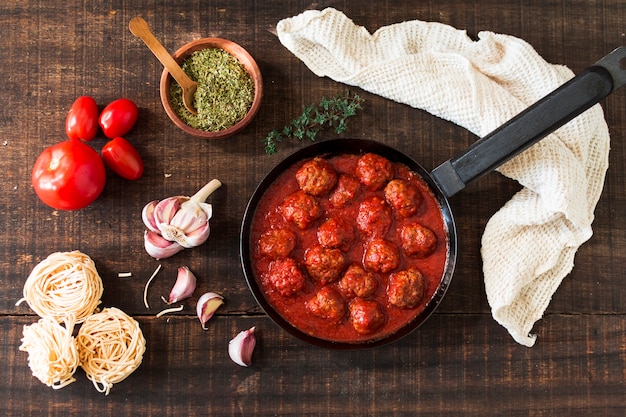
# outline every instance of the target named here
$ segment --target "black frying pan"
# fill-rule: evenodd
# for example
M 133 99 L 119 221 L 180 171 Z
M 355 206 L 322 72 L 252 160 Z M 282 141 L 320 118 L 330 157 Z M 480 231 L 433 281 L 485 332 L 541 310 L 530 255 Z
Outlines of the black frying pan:
M 240 255 L 244 273 L 249 287 L 260 306 L 277 324 L 300 339 L 315 345 L 338 349 L 352 349 L 378 346 L 392 342 L 406 335 L 418 327 L 432 314 L 443 298 L 451 281 L 456 261 L 457 247 L 456 229 L 453 216 L 447 199 L 460 191 L 470 182 L 492 171 L 605 98 L 614 91 L 626 84 L 626 47 L 620 47 L 485 137 L 477 141 L 465 151 L 429 172 L 408 156 L 384 144 L 370 140 L 340 139 L 315 143 L 296 152 L 279 163 L 263 180 L 252 195 L 245 212 L 241 229 Z M 379 154 L 394 162 L 405 164 L 424 179 L 438 200 L 448 233 L 448 253 L 444 275 L 437 290 L 423 311 L 413 320 L 397 332 L 384 338 L 358 343 L 339 343 L 317 338 L 302 332 L 291 325 L 278 314 L 268 302 L 257 282 L 251 263 L 251 247 L 255 243 L 250 241 L 251 225 L 255 210 L 264 193 L 280 174 L 297 162 L 317 156 L 331 156 L 335 154 L 360 154 L 369 152 Z

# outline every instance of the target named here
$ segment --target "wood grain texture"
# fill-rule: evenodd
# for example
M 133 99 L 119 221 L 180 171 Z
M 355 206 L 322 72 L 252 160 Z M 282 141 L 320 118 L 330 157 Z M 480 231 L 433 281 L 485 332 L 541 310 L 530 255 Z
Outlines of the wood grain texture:
M 513 35 L 528 40 L 545 59 L 580 71 L 626 40 L 626 4 L 621 0 L 542 0 L 350 1 L 303 2 L 227 0 L 219 1 L 26 1 L 10 0 L 0 3 L 0 81 L 0 161 L 4 178 L 0 185 L 0 284 L 0 362 L 5 364 L 1 373 L 0 414 L 7 416 L 68 416 L 103 415 L 127 416 L 204 415 L 226 416 L 413 415 L 622 416 L 626 413 L 626 291 L 622 282 L 626 266 L 626 145 L 626 101 L 623 89 L 602 102 L 612 139 L 609 169 L 593 225 L 594 235 L 577 253 L 574 270 L 562 283 L 543 318 L 534 328 L 539 338 L 534 348 L 520 347 L 491 317 L 482 281 L 480 241 L 486 222 L 520 187 L 498 174 L 488 174 L 451 200 L 458 227 L 460 253 L 453 283 L 438 310 L 420 329 L 395 344 L 373 350 L 337 352 L 305 345 L 278 328 L 263 314 L 245 284 L 239 261 L 239 229 L 247 201 L 260 180 L 280 159 L 306 144 L 295 141 L 280 143 L 277 156 L 264 154 L 262 139 L 272 129 L 281 127 L 301 112 L 302 106 L 344 91 L 348 87 L 314 75 L 282 46 L 270 30 L 279 20 L 312 8 L 335 7 L 372 31 L 386 25 L 413 19 L 442 22 L 464 30 L 474 38 L 483 30 Z M 18 351 L 23 327 L 38 319 L 26 305 L 15 306 L 30 270 L 51 252 L 79 249 L 93 258 L 106 286 L 102 305 L 119 307 L 139 320 L 149 345 L 143 365 L 106 397 L 97 392 L 79 369 L 76 383 L 55 392 L 30 375 L 26 353 Z M 170 51 L 195 38 L 217 36 L 237 41 L 255 57 L 264 76 L 265 97 L 257 118 L 233 139 L 213 142 L 184 135 L 169 122 L 159 100 L 158 83 L 162 68 L 144 44 L 128 31 L 128 21 L 139 14 L 147 20 L 158 39 Z M 120 97 L 132 98 L 140 107 L 139 123 L 127 136 L 143 156 L 147 168 L 143 178 L 132 183 L 109 173 L 104 194 L 90 207 L 76 212 L 53 211 L 38 200 L 29 182 L 33 162 L 44 148 L 65 139 L 65 115 L 76 96 L 92 95 L 101 107 Z M 477 139 L 464 129 L 420 111 L 356 89 L 366 100 L 363 111 L 349 121 L 348 136 L 381 140 L 414 157 L 430 170 Z M 141 209 L 148 201 L 181 194 L 190 195 L 212 178 L 219 178 L 225 185 L 209 198 L 214 208 L 211 239 L 204 245 L 159 262 L 144 254 Z M 180 314 L 157 319 L 153 316 L 164 307 L 158 297 L 168 294 L 180 265 L 188 265 L 198 276 L 198 289 Z M 228 359 L 227 343 L 237 332 L 257 325 L 259 339 L 252 368 L 240 368 Z M 195 300 L 206 290 L 223 294 L 227 302 L 205 333 L 195 315 Z M 141 301 L 145 282 L 159 263 L 164 267 L 150 289 L 150 310 Z M 90 143 L 97 151 L 106 143 L 102 135 Z M 132 278 L 118 278 L 117 272 L 132 272 Z M 326 132 L 320 140 L 337 136 Z

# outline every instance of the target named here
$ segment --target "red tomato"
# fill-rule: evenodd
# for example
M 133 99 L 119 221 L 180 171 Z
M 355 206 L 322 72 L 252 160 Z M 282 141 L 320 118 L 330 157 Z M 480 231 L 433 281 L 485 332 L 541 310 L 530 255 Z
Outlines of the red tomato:
M 76 99 L 70 108 L 66 117 L 66 123 L 65 128 L 67 136 L 71 139 L 79 139 L 87 141 L 92 140 L 97 135 L 99 124 L 98 125 L 99 111 L 96 101 L 91 96 L 81 96 Z
M 106 173 L 104 165 L 98 153 L 85 143 L 78 140 L 68 140 L 52 146 L 44 150 L 37 159 L 32 170 L 31 181 L 37 195 L 44 203 L 56 209 L 69 210 L 75 210 L 85 207 L 97 199 L 103 190 L 106 182 Z
M 107 105 L 100 114 L 99 119 L 99 124 L 107 138 L 114 138 L 122 136 L 129 132 L 134 125 L 138 117 L 138 109 L 134 102 L 126 98 L 122 98 L 114 101 Z
M 144 170 L 144 166 L 140 155 L 134 146 L 125 139 L 121 137 L 116 137 L 104 145 L 102 152 L 102 156 L 107 166 L 120 176 L 126 179 L 135 180 L 141 177 Z

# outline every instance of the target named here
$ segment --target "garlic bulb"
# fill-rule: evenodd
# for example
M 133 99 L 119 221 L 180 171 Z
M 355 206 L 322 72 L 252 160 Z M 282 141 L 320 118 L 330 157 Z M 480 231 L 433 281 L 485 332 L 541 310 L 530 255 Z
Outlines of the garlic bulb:
M 209 221 L 212 216 L 212 206 L 204 201 L 223 184 L 218 180 L 213 179 L 191 197 L 181 196 L 170 197 L 160 201 L 156 200 L 145 205 L 142 211 L 142 220 L 148 229 L 144 235 L 144 245 L 148 254 L 157 259 L 167 258 L 186 248 L 191 248 L 206 242 L 210 232 Z
M 237 364 L 244 367 L 250 366 L 252 363 L 252 356 L 255 346 L 256 346 L 255 327 L 241 332 L 230 341 L 229 344 L 228 350 L 230 358 Z

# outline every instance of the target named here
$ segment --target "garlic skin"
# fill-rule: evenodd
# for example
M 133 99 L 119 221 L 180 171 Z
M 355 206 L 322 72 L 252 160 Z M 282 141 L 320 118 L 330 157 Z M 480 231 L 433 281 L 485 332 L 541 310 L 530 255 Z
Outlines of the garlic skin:
M 209 221 L 212 216 L 212 206 L 204 201 L 223 184 L 219 180 L 213 179 L 191 197 L 181 196 L 170 197 L 159 201 L 152 201 L 145 205 L 142 211 L 142 219 L 148 230 L 144 234 L 144 246 L 148 254 L 157 259 L 167 258 L 186 248 L 190 248 L 201 245 L 208 239 L 210 232 Z
M 209 292 L 202 295 L 198 300 L 196 307 L 197 315 L 202 325 L 203 330 L 208 330 L 206 324 L 211 318 L 219 307 L 224 304 L 222 296 L 213 292 Z
M 244 367 L 250 366 L 252 363 L 252 355 L 256 344 L 255 327 L 241 332 L 229 342 L 228 352 L 231 359 L 237 364 Z
M 168 305 L 172 304 L 189 297 L 192 295 L 196 288 L 196 283 L 197 281 L 195 275 L 190 271 L 188 267 L 183 266 L 178 268 L 177 279 L 169 295 L 169 299 L 167 302 Z

